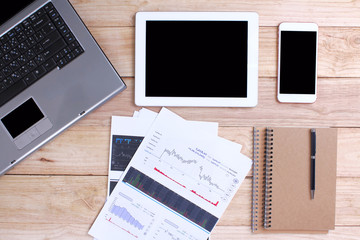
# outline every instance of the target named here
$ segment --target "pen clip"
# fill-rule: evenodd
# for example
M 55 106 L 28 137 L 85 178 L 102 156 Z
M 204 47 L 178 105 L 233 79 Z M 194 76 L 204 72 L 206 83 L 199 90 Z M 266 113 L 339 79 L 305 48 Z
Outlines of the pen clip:
M 315 156 L 316 152 L 316 129 L 312 128 L 311 131 L 311 157 Z

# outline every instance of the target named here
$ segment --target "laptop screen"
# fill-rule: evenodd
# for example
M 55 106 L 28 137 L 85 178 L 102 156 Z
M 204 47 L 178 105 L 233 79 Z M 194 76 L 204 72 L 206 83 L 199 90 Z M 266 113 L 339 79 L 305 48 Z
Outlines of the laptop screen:
M 19 12 L 31 3 L 35 1 L 36 0 L 14 0 L 12 1 L 8 1 L 6 2 L 6 6 L 0 8 L 0 25 L 2 24 Z

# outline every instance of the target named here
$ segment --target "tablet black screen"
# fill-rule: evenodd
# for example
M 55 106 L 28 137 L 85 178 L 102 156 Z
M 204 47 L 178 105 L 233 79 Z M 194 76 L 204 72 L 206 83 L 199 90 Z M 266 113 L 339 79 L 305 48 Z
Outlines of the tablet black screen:
M 247 94 L 248 22 L 244 21 L 146 21 L 146 71 L 145 75 L 146 87 L 146 96 L 151 97 L 227 97 L 246 98 Z

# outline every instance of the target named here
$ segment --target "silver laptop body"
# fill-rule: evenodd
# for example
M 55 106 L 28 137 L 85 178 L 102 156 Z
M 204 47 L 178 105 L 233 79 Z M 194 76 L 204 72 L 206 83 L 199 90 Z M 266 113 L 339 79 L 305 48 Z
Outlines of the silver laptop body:
M 0 107 L 0 175 L 3 174 L 30 154 L 53 138 L 72 124 L 109 99 L 126 88 L 124 83 L 97 44 L 73 8 L 67 0 L 52 0 L 51 2 L 76 38 L 83 49 L 83 53 L 63 67 L 54 69 Z M 0 26 L 0 37 L 6 32 L 33 14 L 50 1 L 46 0 L 36 0 Z

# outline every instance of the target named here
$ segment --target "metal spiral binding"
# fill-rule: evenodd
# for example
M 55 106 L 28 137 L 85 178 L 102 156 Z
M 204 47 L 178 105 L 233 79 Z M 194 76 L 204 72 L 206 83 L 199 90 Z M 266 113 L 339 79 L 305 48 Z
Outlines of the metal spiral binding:
M 257 230 L 258 228 L 258 218 L 257 218 L 259 210 L 258 202 L 259 194 L 259 130 L 255 128 L 254 127 L 253 136 L 253 159 L 254 157 L 253 166 L 253 180 L 252 185 L 253 183 L 252 192 L 252 230 L 253 232 Z
M 272 204 L 272 181 L 273 159 L 273 129 L 268 128 L 266 129 L 265 146 L 265 191 L 264 196 L 265 194 L 264 209 L 264 228 L 271 228 L 271 224 Z

